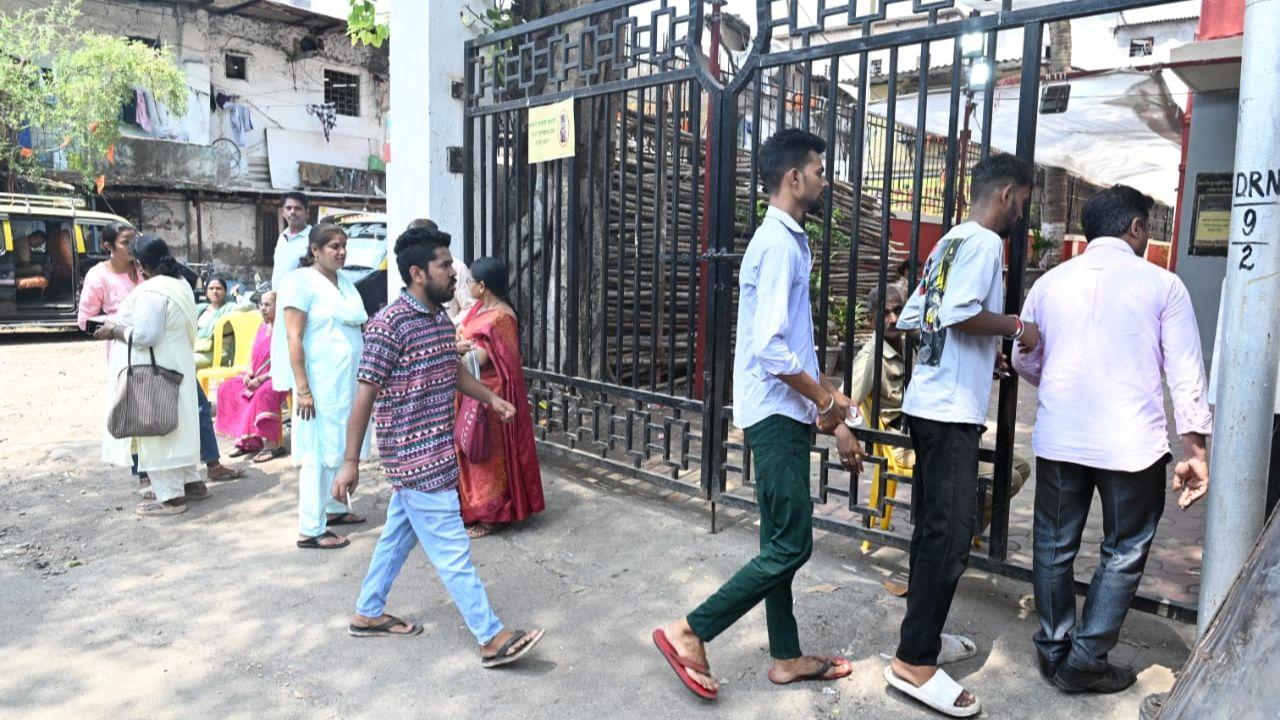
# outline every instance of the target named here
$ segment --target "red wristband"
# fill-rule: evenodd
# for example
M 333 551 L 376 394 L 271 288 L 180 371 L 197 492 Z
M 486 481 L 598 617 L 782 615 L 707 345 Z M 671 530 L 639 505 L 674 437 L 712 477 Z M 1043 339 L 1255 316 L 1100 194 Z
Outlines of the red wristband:
M 1015 340 L 1019 339 L 1024 334 L 1024 324 L 1018 316 L 1014 315 L 1013 318 L 1015 322 L 1015 329 L 1013 333 L 1010 337 Z

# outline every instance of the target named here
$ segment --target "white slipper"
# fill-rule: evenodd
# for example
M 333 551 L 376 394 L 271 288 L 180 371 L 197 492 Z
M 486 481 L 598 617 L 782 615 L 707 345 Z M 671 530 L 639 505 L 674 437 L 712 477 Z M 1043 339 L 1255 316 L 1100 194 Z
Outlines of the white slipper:
M 964 636 L 942 633 L 941 638 L 941 648 L 936 661 L 939 666 L 969 659 L 977 655 L 976 643 Z
M 929 681 L 918 687 L 899 677 L 894 673 L 891 666 L 886 666 L 883 677 L 892 687 L 937 711 L 951 717 L 963 718 L 975 716 L 980 713 L 981 707 L 976 698 L 974 704 L 967 707 L 960 707 L 955 704 L 965 689 L 957 683 L 943 669 L 938 669 Z

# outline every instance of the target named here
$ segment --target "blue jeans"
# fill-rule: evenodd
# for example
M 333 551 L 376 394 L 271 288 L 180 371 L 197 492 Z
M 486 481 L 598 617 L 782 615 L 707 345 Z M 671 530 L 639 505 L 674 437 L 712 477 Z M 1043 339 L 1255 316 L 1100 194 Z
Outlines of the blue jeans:
M 1116 645 L 1123 622 L 1139 585 L 1151 545 L 1164 508 L 1166 468 L 1170 459 L 1168 455 L 1140 472 L 1119 472 L 1038 458 L 1033 533 L 1033 582 L 1040 627 L 1033 640 L 1041 655 L 1055 665 L 1066 661 L 1075 670 L 1093 672 L 1105 670 L 1109 651 Z M 1073 563 L 1080 545 L 1095 489 L 1100 495 L 1104 529 L 1099 561 L 1077 624 Z
M 212 419 L 211 405 L 202 387 L 197 382 L 199 415 L 200 441 L 200 459 L 202 463 L 207 464 L 219 460 L 220 455 Z
M 355 610 L 364 617 L 377 618 L 384 612 L 388 593 L 406 558 L 416 545 L 420 542 L 468 627 L 480 645 L 485 645 L 502 630 L 502 625 L 491 609 L 485 589 L 478 576 L 470 555 L 470 542 L 461 518 L 459 498 L 455 490 L 431 493 L 400 489 L 394 491 L 388 507 L 384 528 L 376 546 Z

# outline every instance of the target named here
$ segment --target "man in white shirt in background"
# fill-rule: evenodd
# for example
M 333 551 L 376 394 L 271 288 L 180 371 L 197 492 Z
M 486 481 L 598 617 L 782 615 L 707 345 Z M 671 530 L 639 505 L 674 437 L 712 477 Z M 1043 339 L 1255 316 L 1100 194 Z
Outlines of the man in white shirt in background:
M 967 718 L 981 711 L 977 699 L 937 666 L 974 656 L 977 647 L 968 639 L 942 633 L 959 580 L 967 566 L 976 525 L 978 494 L 979 442 L 985 428 L 994 371 L 1001 363 L 999 337 L 1012 337 L 1032 349 L 1040 342 L 1036 325 L 1002 313 L 1004 303 L 1002 235 L 1015 230 L 1035 182 L 1030 164 L 1016 157 L 999 153 L 973 166 L 969 220 L 951 229 L 939 242 L 926 262 L 920 283 L 902 311 L 899 329 L 920 331 L 920 346 L 902 405 L 916 454 L 912 495 L 914 529 L 911 543 L 907 609 L 900 630 L 900 643 L 884 678 L 895 688 L 947 715 Z
M 273 254 L 273 264 L 271 280 L 272 289 L 278 291 L 285 276 L 299 267 L 300 259 L 307 254 L 309 234 L 312 228 L 309 222 L 309 201 L 302 192 L 290 192 L 283 196 L 282 215 L 287 227 L 278 236 Z
M 753 456 L 760 521 L 760 552 L 705 602 L 685 617 L 653 632 L 653 640 L 687 689 L 701 697 L 714 700 L 719 689 L 707 661 L 705 645 L 764 600 L 772 665 L 767 678 L 779 685 L 805 680 L 830 681 L 850 675 L 851 662 L 842 657 L 802 655 L 793 609 L 792 580 L 812 551 L 812 504 L 810 492 L 810 448 L 814 423 L 820 431 L 835 434 L 841 463 L 856 476 L 863 452 L 846 422 L 850 401 L 819 371 L 809 290 L 813 259 L 803 224 L 806 213 L 820 211 L 828 185 L 821 155 L 827 146 L 821 138 L 799 129 L 784 129 L 767 140 L 759 152 L 760 176 L 770 197 L 770 208 L 751 240 L 741 265 L 733 386 L 733 422 L 744 430 Z
M 1045 274 L 1028 294 L 1021 318 L 1042 328 L 1043 344 L 1029 351 L 1015 350 L 1013 365 L 1037 389 L 1038 409 L 1032 441 L 1037 460 L 1033 546 L 1035 604 L 1041 626 L 1034 639 L 1042 675 L 1066 692 L 1114 693 L 1136 682 L 1134 670 L 1107 662 L 1139 584 L 1165 502 L 1164 486 L 1170 455 L 1164 403 L 1164 383 L 1167 378 L 1184 457 L 1175 470 L 1174 490 L 1184 489 L 1178 503 L 1185 510 L 1207 491 L 1208 476 L 1205 440 L 1212 429 L 1198 328 L 1189 295 L 1179 277 L 1144 260 L 1149 213 L 1155 201 L 1130 187 L 1118 185 L 1094 194 L 1082 208 L 1082 226 L 1089 243 L 1085 252 Z M 1096 488 L 1106 520 L 1099 561 L 1078 624 L 1073 567 Z
M 307 254 L 310 233 L 312 228 L 308 221 L 309 203 L 305 195 L 299 192 L 290 192 L 283 196 L 282 215 L 287 227 L 279 234 L 273 254 L 273 264 L 271 280 L 271 289 L 278 292 L 282 287 L 287 275 L 298 268 L 301 258 Z M 271 352 L 271 374 L 274 389 L 282 392 L 294 389 L 288 347 L 287 332 L 275 332 L 272 337 Z

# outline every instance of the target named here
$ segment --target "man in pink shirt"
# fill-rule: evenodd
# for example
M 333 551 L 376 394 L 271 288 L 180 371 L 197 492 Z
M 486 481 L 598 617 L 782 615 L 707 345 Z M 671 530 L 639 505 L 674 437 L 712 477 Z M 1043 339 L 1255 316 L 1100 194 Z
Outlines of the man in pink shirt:
M 1167 378 L 1184 454 L 1171 483 L 1184 510 L 1207 492 L 1208 479 L 1205 439 L 1212 425 L 1198 331 L 1188 292 L 1177 276 L 1144 260 L 1152 199 L 1129 187 L 1118 185 L 1093 195 L 1082 208 L 1082 225 L 1089 242 L 1086 252 L 1045 274 L 1030 290 L 1021 317 L 1040 326 L 1042 344 L 1032 350 L 1015 349 L 1013 364 L 1019 374 L 1038 389 L 1038 408 L 1033 440 L 1037 466 L 1033 545 L 1035 603 L 1041 626 L 1034 638 L 1042 675 L 1067 692 L 1119 692 L 1136 682 L 1134 670 L 1110 664 L 1107 659 L 1138 587 L 1165 502 L 1164 486 L 1170 455 L 1162 383 Z M 1073 566 L 1096 488 L 1105 518 L 1100 562 L 1091 583 L 1082 614 L 1077 622 Z

